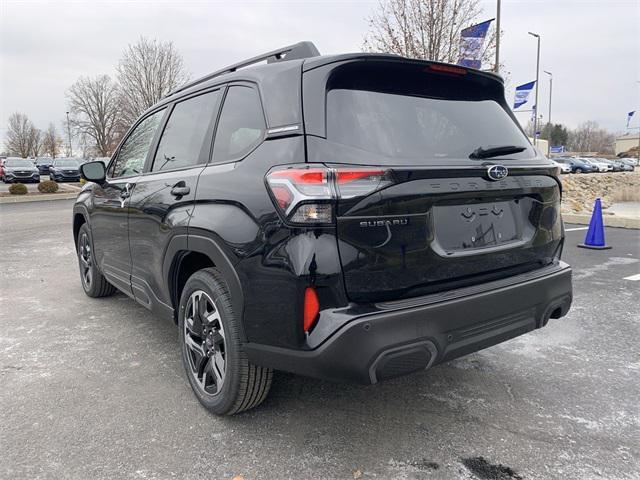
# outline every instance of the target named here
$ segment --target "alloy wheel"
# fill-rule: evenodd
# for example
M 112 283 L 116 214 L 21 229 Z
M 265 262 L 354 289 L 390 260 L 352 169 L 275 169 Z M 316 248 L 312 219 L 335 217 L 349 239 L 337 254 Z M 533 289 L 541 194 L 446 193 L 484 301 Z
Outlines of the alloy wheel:
M 83 233 L 80 238 L 78 254 L 80 265 L 82 283 L 87 291 L 91 288 L 93 278 L 91 245 L 87 234 Z
M 226 368 L 226 353 L 225 334 L 219 310 L 209 295 L 201 289 L 192 293 L 186 306 L 184 322 L 184 339 L 191 375 L 205 395 L 216 395 L 220 392 L 225 380 Z

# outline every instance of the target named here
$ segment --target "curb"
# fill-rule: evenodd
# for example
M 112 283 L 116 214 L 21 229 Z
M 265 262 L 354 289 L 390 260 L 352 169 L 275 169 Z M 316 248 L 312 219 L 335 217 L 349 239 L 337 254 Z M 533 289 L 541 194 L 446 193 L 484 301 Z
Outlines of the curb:
M 50 194 L 37 195 L 31 196 L 27 195 L 23 196 L 7 197 L 0 197 L 0 204 L 6 204 L 25 203 L 43 201 L 66 200 L 70 199 L 74 199 L 77 197 L 77 193 L 71 192 L 72 193 Z
M 612 215 L 603 215 L 603 218 L 605 227 L 610 227 L 632 229 L 640 229 L 640 218 L 636 217 L 624 217 Z M 589 225 L 591 218 L 591 214 L 562 214 L 563 222 L 582 225 Z

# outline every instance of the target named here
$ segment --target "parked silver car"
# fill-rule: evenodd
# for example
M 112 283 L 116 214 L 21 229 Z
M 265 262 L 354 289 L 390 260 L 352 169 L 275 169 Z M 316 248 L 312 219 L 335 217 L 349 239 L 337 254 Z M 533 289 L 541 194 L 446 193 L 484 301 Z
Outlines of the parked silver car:
M 7 183 L 17 182 L 24 183 L 31 182 L 40 183 L 40 174 L 38 169 L 32 160 L 15 157 L 10 157 L 4 160 L 2 172 L 2 182 Z

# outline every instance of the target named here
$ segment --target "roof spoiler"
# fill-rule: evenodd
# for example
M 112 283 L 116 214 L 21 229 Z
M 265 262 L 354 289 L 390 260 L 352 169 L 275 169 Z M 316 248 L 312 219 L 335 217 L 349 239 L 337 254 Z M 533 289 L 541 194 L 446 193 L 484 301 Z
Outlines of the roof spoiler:
M 191 87 L 225 74 L 234 72 L 239 69 L 258 63 L 265 61 L 268 63 L 273 63 L 290 60 L 310 58 L 320 55 L 319 51 L 311 41 L 304 41 L 298 43 L 277 49 L 248 59 L 223 68 L 205 76 L 185 84 L 167 94 L 165 98 Z

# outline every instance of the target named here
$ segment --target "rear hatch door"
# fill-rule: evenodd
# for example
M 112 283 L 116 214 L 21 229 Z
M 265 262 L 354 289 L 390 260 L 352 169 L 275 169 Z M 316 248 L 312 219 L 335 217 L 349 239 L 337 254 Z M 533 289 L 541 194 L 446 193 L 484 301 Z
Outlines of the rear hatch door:
M 505 104 L 501 81 L 490 76 L 448 66 L 442 71 L 424 62 L 364 60 L 333 66 L 331 72 L 323 72 L 326 85 L 326 128 L 323 135 L 313 135 L 313 127 L 307 133 L 308 161 L 328 165 L 335 173 L 337 238 L 347 293 L 352 300 L 365 302 L 399 299 L 475 284 L 536 269 L 557 260 L 562 239 L 562 227 L 559 215 L 560 189 L 556 179 L 557 169 L 532 147 Z M 491 151 L 507 154 L 482 154 Z

